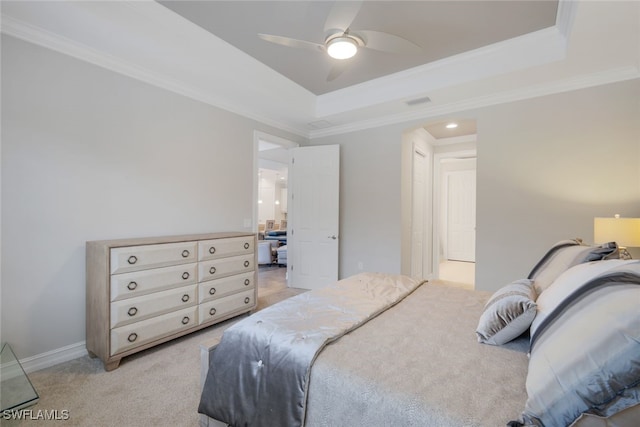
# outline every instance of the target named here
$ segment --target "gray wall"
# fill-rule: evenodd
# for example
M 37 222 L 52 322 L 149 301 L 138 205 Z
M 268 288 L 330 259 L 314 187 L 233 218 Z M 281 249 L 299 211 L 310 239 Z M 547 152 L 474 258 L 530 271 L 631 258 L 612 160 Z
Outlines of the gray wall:
M 255 129 L 303 142 L 299 139 L 258 123 L 15 39 L 2 37 L 2 289 L 2 341 L 10 342 L 21 359 L 84 341 L 85 280 L 84 245 L 87 240 L 243 229 L 244 219 L 253 216 L 253 133 Z M 493 290 L 528 273 L 533 263 L 557 240 L 580 236 L 591 242 L 593 216 L 621 215 L 640 217 L 640 79 L 459 113 L 478 120 L 477 288 Z M 365 271 L 401 272 L 402 222 L 401 177 L 402 133 L 419 125 L 420 121 L 316 139 L 312 143 L 341 145 L 340 278 L 357 272 L 360 261 Z
M 85 242 L 89 240 L 251 229 L 244 228 L 244 219 L 252 219 L 254 213 L 253 190 L 253 133 L 256 129 L 286 137 L 295 138 L 250 120 L 10 37 L 2 36 L 2 312 L 2 340 L 10 343 L 20 359 L 85 341 Z
M 509 281 L 526 276 L 535 262 L 555 242 L 562 239 L 580 237 L 587 243 L 593 242 L 593 218 L 597 216 L 613 216 L 616 212 L 625 217 L 640 217 L 640 79 L 554 95 L 478 110 L 477 217 L 477 257 L 476 282 L 479 289 L 496 289 Z
M 344 278 L 359 272 L 358 263 L 362 262 L 363 270 L 394 273 L 400 273 L 401 263 L 401 194 L 400 190 L 402 130 L 403 126 L 396 125 L 317 139 L 313 140 L 312 145 L 331 144 L 340 144 L 340 253 L 339 277 Z
M 593 217 L 617 214 L 628 217 L 640 217 L 640 79 L 462 112 L 458 116 L 476 119 L 478 124 L 477 157 L 477 201 L 476 288 L 493 291 L 515 279 L 525 277 L 538 259 L 557 241 L 581 236 L 587 244 L 593 241 Z M 365 270 L 397 273 L 405 270 L 399 257 L 402 244 L 400 184 L 410 171 L 401 168 L 401 133 L 413 129 L 420 122 L 412 122 L 401 126 L 395 125 L 314 140 L 313 144 L 341 144 L 341 235 L 340 276 L 344 277 L 357 272 L 357 262 L 363 260 Z

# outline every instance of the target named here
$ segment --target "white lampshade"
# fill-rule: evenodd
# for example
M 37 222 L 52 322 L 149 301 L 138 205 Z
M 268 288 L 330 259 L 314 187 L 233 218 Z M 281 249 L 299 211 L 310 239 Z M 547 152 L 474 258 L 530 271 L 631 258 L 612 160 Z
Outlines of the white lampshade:
M 606 218 L 594 218 L 594 243 L 616 242 L 620 247 L 640 247 L 640 218 L 620 218 L 617 214 L 616 217 Z
M 329 42 L 327 48 L 327 52 L 332 58 L 337 59 L 347 59 L 353 57 L 357 52 L 357 43 L 349 37 L 337 37 Z

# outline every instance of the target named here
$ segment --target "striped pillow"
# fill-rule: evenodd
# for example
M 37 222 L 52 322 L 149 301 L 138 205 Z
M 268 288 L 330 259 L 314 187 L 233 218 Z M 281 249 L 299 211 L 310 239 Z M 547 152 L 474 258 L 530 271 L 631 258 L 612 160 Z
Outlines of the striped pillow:
M 476 333 L 479 342 L 494 345 L 502 345 L 516 338 L 528 330 L 536 314 L 535 292 L 530 279 L 521 279 L 503 287 L 493 294 L 486 304 L 477 326 Z
M 571 267 L 582 263 L 606 259 L 617 254 L 618 247 L 615 242 L 606 243 L 601 245 L 593 246 L 582 245 L 582 239 L 576 239 L 572 240 L 564 240 L 555 244 L 536 265 L 530 273 L 527 279 L 532 279 L 535 292 L 538 296 L 554 282 L 554 280 Z
M 540 313 L 542 321 L 532 331 L 529 365 L 526 383 L 528 397 L 522 419 L 509 425 L 562 426 L 574 425 L 579 418 L 590 418 L 599 425 L 639 425 L 635 423 L 608 423 L 606 419 L 628 409 L 640 406 L 640 266 L 640 260 L 611 260 L 580 265 L 569 270 L 549 288 L 549 296 L 540 296 L 539 301 L 546 306 L 546 312 Z M 564 288 L 556 293 L 558 287 Z

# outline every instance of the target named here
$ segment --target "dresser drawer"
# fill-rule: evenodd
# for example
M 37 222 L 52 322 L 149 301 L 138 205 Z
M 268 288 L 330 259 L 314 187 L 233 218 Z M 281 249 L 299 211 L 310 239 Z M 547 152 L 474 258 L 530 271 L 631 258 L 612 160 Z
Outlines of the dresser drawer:
M 255 287 L 253 272 L 249 272 L 220 279 L 212 280 L 199 283 L 198 287 L 199 289 L 199 303 L 200 303 L 223 297 L 240 291 L 251 289 Z
M 175 333 L 198 325 L 198 306 L 192 307 L 169 313 L 142 321 L 116 328 L 111 330 L 111 349 L 110 354 L 113 355 Z
M 255 305 L 255 290 L 250 290 L 235 294 L 211 301 L 203 303 L 199 305 L 199 314 L 200 324 L 213 321 L 230 313 L 245 308 L 249 311 Z
M 113 248 L 111 248 L 110 269 L 111 274 L 142 270 L 152 268 L 197 262 L 197 242 L 180 242 L 178 243 L 171 243 L 148 245 Z
M 248 272 L 254 270 L 254 254 L 250 254 L 250 255 L 238 256 L 207 261 L 203 261 L 199 263 L 199 280 L 204 281 L 211 280 L 236 274 Z
M 176 310 L 196 305 L 197 301 L 197 284 L 184 287 L 160 292 L 115 302 L 111 304 L 111 327 L 113 328 L 140 321 Z
M 197 283 L 197 263 L 181 265 L 154 269 L 135 272 L 112 275 L 110 279 L 111 301 L 116 301 L 128 298 L 135 297 L 155 292 Z
M 198 256 L 200 261 L 232 256 L 243 255 L 254 253 L 254 248 L 255 236 L 246 236 L 244 237 L 239 237 L 210 240 L 203 240 L 198 243 Z

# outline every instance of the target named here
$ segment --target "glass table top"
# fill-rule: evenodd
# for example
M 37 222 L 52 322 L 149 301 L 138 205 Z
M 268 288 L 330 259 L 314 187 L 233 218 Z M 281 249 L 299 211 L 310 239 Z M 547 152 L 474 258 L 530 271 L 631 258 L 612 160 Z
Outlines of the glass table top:
M 17 410 L 33 405 L 38 401 L 39 397 L 37 393 L 16 357 L 11 348 L 7 343 L 3 343 L 0 353 L 0 411 Z

